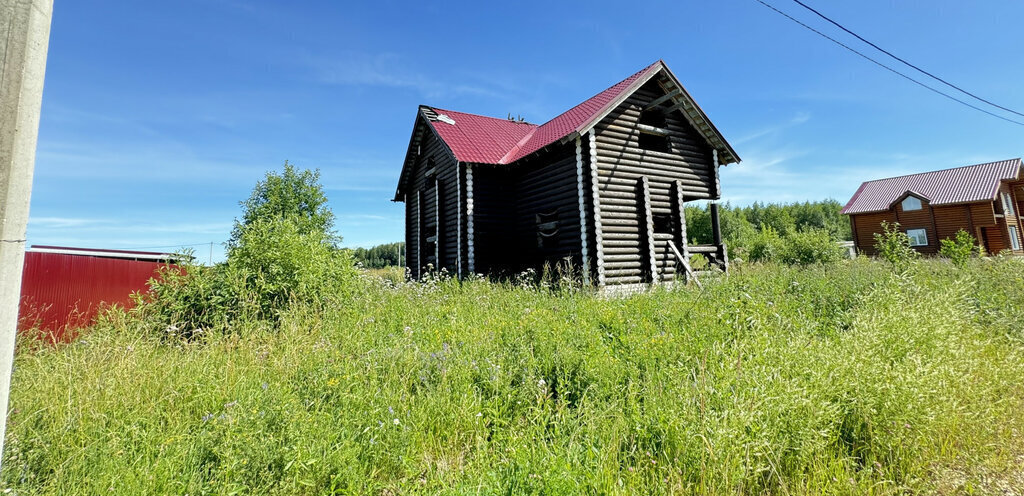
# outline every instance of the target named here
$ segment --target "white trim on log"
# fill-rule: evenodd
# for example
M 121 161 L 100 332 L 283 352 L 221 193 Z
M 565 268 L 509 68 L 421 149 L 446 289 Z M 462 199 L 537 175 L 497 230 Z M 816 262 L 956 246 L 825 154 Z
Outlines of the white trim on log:
M 418 190 L 416 192 L 416 265 L 415 276 L 417 279 L 421 277 L 422 261 L 422 246 L 423 244 L 421 240 L 423 225 L 421 215 L 422 191 Z
M 461 174 L 462 166 L 461 162 L 456 161 L 456 170 L 457 200 L 456 204 L 457 212 L 457 224 L 456 228 L 457 236 L 456 261 L 457 265 L 456 272 L 458 278 L 462 279 L 462 179 Z
M 466 203 L 467 225 L 467 256 L 468 270 L 472 276 L 475 272 L 474 237 L 474 227 L 473 223 L 474 209 L 472 164 L 466 164 L 466 184 L 467 198 Z
M 641 176 L 640 180 L 642 205 L 645 225 L 645 230 L 646 242 L 648 250 L 648 267 L 650 271 L 650 278 L 652 283 L 659 283 L 659 277 L 657 269 L 657 263 L 656 250 L 653 229 L 653 215 L 651 207 L 649 181 L 646 176 Z
M 576 136 L 575 143 L 575 147 L 577 179 L 577 186 L 581 235 L 580 234 L 581 245 L 582 269 L 583 273 L 582 277 L 584 285 L 590 285 L 590 266 L 588 250 L 587 230 L 586 223 L 586 212 L 584 188 L 582 149 L 581 138 Z
M 407 232 L 409 229 L 409 211 L 410 207 L 408 203 L 408 194 L 403 192 L 403 203 L 405 208 L 403 208 L 404 220 L 404 225 Z M 409 260 L 408 255 L 410 237 L 408 235 L 404 237 L 403 249 L 405 261 L 405 267 L 407 270 L 407 274 L 411 274 L 411 271 L 408 271 Z
M 688 237 L 685 213 L 685 197 L 683 193 L 683 188 L 681 182 L 677 180 L 676 183 L 676 200 L 679 211 L 679 228 L 681 245 L 681 250 L 684 257 L 688 257 Z
M 603 243 L 601 205 L 598 176 L 597 153 L 596 135 L 592 128 L 588 133 L 590 170 L 591 178 L 591 187 L 595 233 L 595 252 L 596 262 L 597 282 L 599 286 L 605 286 L 605 271 L 603 257 Z
M 434 269 L 439 271 L 441 269 L 440 250 L 440 242 L 441 225 L 440 221 L 441 215 L 441 211 L 439 198 L 440 190 L 440 180 L 435 177 L 434 184 L 435 227 L 434 228 L 435 232 L 434 241 Z
M 713 165 L 714 177 L 716 192 L 715 197 L 716 199 L 721 197 L 721 187 L 719 173 L 720 166 L 718 154 L 718 150 L 713 148 Z

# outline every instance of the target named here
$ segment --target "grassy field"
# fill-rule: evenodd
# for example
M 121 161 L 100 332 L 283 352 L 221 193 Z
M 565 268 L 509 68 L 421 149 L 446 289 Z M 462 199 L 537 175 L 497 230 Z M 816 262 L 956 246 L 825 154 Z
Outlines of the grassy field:
M 775 266 L 745 266 L 699 290 L 691 287 L 605 301 L 580 291 L 512 287 L 480 281 L 395 284 L 393 275 L 368 275 L 326 309 L 293 307 L 276 326 L 255 321 L 228 335 L 210 335 L 202 342 L 182 343 L 148 335 L 127 315 L 113 313 L 73 344 L 48 349 L 23 340 L 17 356 L 2 482 L 18 494 L 679 494 L 879 494 L 928 493 L 1021 494 L 1024 480 L 1024 266 L 1019 259 L 976 260 L 963 272 L 942 261 L 922 261 L 907 274 L 895 275 L 882 263 L 860 260 L 829 267 L 798 269 Z

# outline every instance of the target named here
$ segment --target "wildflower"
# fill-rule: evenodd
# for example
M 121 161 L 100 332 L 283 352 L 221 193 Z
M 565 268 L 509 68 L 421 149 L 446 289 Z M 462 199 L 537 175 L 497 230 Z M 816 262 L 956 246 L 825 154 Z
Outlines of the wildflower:
M 478 412 L 476 415 L 477 418 L 478 416 L 478 418 L 483 416 L 482 412 Z
M 267 382 L 262 382 L 261 386 L 263 390 L 267 390 L 269 386 Z
M 398 418 L 394 418 L 393 420 L 393 424 L 397 426 L 400 425 L 400 420 Z
M 209 412 L 202 416 L 202 420 L 203 422 L 207 422 L 213 419 L 214 417 L 213 413 L 209 413 Z
M 546 382 L 542 377 L 538 382 L 538 384 L 537 384 L 539 388 L 543 388 L 546 386 Z

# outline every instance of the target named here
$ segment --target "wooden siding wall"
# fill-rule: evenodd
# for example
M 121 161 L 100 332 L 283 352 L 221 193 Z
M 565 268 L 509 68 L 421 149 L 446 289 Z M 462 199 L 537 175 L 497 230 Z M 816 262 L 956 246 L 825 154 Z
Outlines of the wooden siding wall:
M 1016 199 L 1016 190 L 1008 184 L 1003 184 L 1000 189 L 998 200 L 1002 206 L 1002 193 L 1010 194 L 1010 201 L 1014 210 L 1013 215 L 1008 212 L 1004 212 L 1004 216 L 1001 228 L 1005 236 L 1004 245 L 1004 250 L 1010 250 L 1017 254 L 1024 253 L 1024 250 L 1013 250 L 1010 238 L 1011 234 L 1009 230 L 1009 226 L 1014 226 L 1017 231 L 1018 246 L 1024 247 L 1024 241 L 1021 240 L 1020 213 Z
M 455 161 L 441 140 L 437 139 L 431 130 L 425 128 L 420 150 L 409 179 L 405 204 L 406 214 L 406 232 L 407 260 L 406 265 L 414 279 L 422 276 L 422 268 L 432 263 L 436 269 L 445 268 L 453 273 L 457 270 L 458 214 L 457 168 Z M 439 260 L 434 260 L 434 250 L 430 249 L 423 237 L 436 228 Z M 426 177 L 429 160 L 433 159 L 434 176 Z M 437 205 L 442 209 L 440 219 L 435 215 Z M 417 206 L 417 196 L 422 201 Z M 435 178 L 437 185 L 435 202 Z M 434 226 L 439 220 L 441 226 Z
M 897 221 L 904 232 L 911 229 L 926 229 L 928 244 L 924 246 L 918 246 L 914 247 L 918 252 L 929 254 L 933 254 L 938 252 L 939 243 L 936 231 L 938 226 L 933 222 L 933 218 L 932 208 L 926 200 L 921 200 L 922 209 L 907 211 L 903 209 L 902 202 L 898 202 L 895 206 L 895 213 Z
M 533 163 L 526 162 L 518 165 L 516 217 L 516 234 L 522 242 L 519 248 L 518 264 L 522 268 L 542 269 L 546 263 L 552 267 L 568 258 L 578 271 L 582 266 L 579 203 L 576 164 L 575 143 L 567 143 L 539 156 Z M 557 233 L 545 239 L 542 247 L 538 242 L 538 215 L 557 222 Z
M 666 117 L 666 127 L 669 131 L 670 153 L 640 149 L 637 127 L 643 107 L 665 93 L 654 80 L 637 91 L 597 125 L 594 130 L 598 171 L 598 187 L 600 196 L 603 239 L 602 244 L 606 285 L 650 282 L 650 275 L 645 273 L 648 254 L 643 251 L 646 233 L 640 221 L 642 212 L 637 186 L 641 177 L 648 177 L 652 211 L 655 216 L 673 214 L 672 183 L 677 180 L 682 184 L 685 200 L 712 199 L 718 194 L 711 148 L 678 110 Z M 673 234 L 655 234 L 655 257 L 658 274 L 656 280 L 669 281 L 675 278 L 676 263 L 666 243 Z
M 997 253 L 1009 245 L 1005 239 L 1006 223 L 996 219 L 993 203 L 986 202 L 931 207 L 926 201 L 922 201 L 923 209 L 916 211 L 904 211 L 899 202 L 891 211 L 855 215 L 851 216 L 858 252 L 871 256 L 876 254 L 874 247 L 874 234 L 882 232 L 882 222 L 899 222 L 902 230 L 921 228 L 927 229 L 929 245 L 925 247 L 915 247 L 923 253 L 935 254 L 939 251 L 941 239 L 953 238 L 960 229 L 964 229 L 977 239 L 979 244 L 986 243 L 986 250 L 992 253 Z M 1016 223 L 1016 219 L 1010 219 L 1011 225 Z
M 882 222 L 892 223 L 896 222 L 896 217 L 893 211 L 855 215 L 851 216 L 855 227 L 854 232 L 858 252 L 871 256 L 875 255 L 876 251 L 874 247 L 874 233 L 882 233 Z
M 577 269 L 582 266 L 575 143 L 558 145 L 530 160 L 512 166 L 474 165 L 474 215 L 476 272 L 506 275 L 517 273 L 528 268 L 541 270 L 546 263 L 553 266 L 568 257 Z M 538 213 L 547 222 L 557 221 L 557 234 L 544 240 L 543 247 L 538 244 Z

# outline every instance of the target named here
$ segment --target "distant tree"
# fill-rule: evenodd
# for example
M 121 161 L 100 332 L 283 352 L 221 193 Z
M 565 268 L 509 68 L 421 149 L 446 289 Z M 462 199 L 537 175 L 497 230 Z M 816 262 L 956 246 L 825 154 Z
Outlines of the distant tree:
M 759 248 L 768 240 L 793 234 L 815 231 L 814 239 L 819 241 L 822 236 L 819 231 L 826 233 L 833 241 L 848 240 L 852 237 L 848 219 L 840 213 L 842 206 L 835 200 L 830 199 L 822 201 L 784 204 L 771 204 L 757 203 L 744 207 L 735 207 L 726 202 L 719 205 L 719 215 L 722 234 L 730 253 L 748 248 L 755 242 L 760 243 Z M 688 241 L 697 244 L 711 243 L 712 233 L 709 208 L 705 205 L 692 205 L 685 208 L 687 224 Z M 766 229 L 772 230 L 767 237 L 758 237 Z
M 393 243 L 383 244 L 367 248 L 353 248 L 352 254 L 355 261 L 367 268 L 380 268 L 394 266 L 402 266 L 404 261 L 404 252 L 405 246 L 404 242 L 397 242 Z
M 241 219 L 236 219 L 228 244 L 229 249 L 236 246 L 246 227 L 258 221 L 268 221 L 276 219 L 286 219 L 296 224 L 298 234 L 325 234 L 329 239 L 329 243 L 336 245 L 342 239 L 333 232 L 334 216 L 327 204 L 327 199 L 320 181 L 320 170 L 298 170 L 286 160 L 282 173 L 268 172 L 263 180 L 258 182 L 247 200 L 240 202 L 243 210 Z

